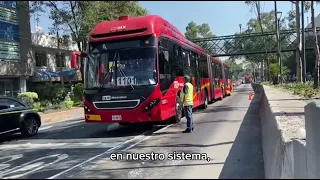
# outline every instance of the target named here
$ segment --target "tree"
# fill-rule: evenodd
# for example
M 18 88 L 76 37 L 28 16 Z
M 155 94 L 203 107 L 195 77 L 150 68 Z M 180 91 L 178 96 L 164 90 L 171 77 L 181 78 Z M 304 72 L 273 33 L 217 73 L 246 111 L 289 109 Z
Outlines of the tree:
M 50 30 L 57 31 L 62 31 L 67 34 L 71 35 L 72 39 L 76 42 L 79 50 L 82 51 L 86 49 L 87 39 L 87 35 L 96 24 L 103 21 L 108 21 L 117 19 L 121 15 L 126 15 L 136 16 L 147 15 L 148 11 L 144 8 L 139 5 L 137 1 L 32 1 L 30 5 L 30 13 L 44 13 L 47 9 L 50 13 L 49 18 L 54 21 Z M 82 78 L 83 80 L 83 68 L 81 70 Z M 83 66 L 83 62 L 79 62 L 82 64 L 81 67 Z
M 246 74 L 245 69 L 243 69 L 244 64 L 243 63 L 239 63 L 239 64 L 234 61 L 234 60 L 230 58 L 224 61 L 224 63 L 226 63 L 230 68 L 230 74 L 232 77 L 232 78 L 236 80 L 241 78 L 242 76 Z
M 275 23 L 274 10 L 269 12 L 263 12 L 259 15 L 261 19 L 255 18 L 250 19 L 247 24 L 248 29 L 234 35 L 239 37 L 234 39 L 234 40 L 230 42 L 226 42 L 224 46 L 227 52 L 234 53 L 238 53 L 240 54 L 244 52 L 257 52 L 263 50 L 271 50 L 275 44 L 276 41 L 275 36 L 254 36 L 248 37 L 244 35 L 248 34 L 257 33 L 261 34 L 262 30 L 265 33 L 274 32 L 275 28 Z M 256 72 L 257 67 L 263 59 L 267 64 L 267 70 L 268 78 L 270 75 L 270 64 L 277 62 L 276 54 L 264 53 L 260 54 L 237 56 L 240 57 L 245 58 L 247 62 L 251 65 L 254 77 L 258 77 L 261 73 Z M 290 46 L 290 38 L 289 36 L 281 33 L 280 37 L 281 47 Z M 280 25 L 280 29 L 285 30 L 287 29 L 285 20 L 281 18 Z M 282 58 L 286 58 L 287 54 L 283 54 Z M 262 24 L 260 27 L 260 23 Z
M 245 1 L 245 5 L 246 4 L 251 7 L 251 11 L 253 11 L 257 14 L 256 15 L 258 22 L 262 35 L 264 34 L 264 30 L 261 16 L 261 10 L 260 1 Z M 264 59 L 261 59 L 261 68 L 262 78 L 264 78 Z M 265 42 L 265 39 L 262 40 Z
M 191 21 L 187 26 L 186 28 L 185 37 L 190 40 L 193 40 L 199 38 L 210 38 L 215 37 L 215 36 L 210 30 L 209 24 L 205 23 L 201 24 L 202 25 L 197 25 L 195 22 Z M 209 54 L 214 54 L 214 52 L 212 52 L 208 51 L 209 47 L 212 46 L 212 42 L 204 42 L 202 43 L 196 43 L 199 45 Z

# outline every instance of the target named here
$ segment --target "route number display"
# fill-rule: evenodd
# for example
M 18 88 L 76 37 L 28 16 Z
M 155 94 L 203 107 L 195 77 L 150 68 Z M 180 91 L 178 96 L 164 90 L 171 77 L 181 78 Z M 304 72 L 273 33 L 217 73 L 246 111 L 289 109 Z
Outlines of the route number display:
M 136 78 L 132 76 L 128 76 L 130 77 L 117 77 L 117 85 L 120 86 L 125 86 L 136 85 Z

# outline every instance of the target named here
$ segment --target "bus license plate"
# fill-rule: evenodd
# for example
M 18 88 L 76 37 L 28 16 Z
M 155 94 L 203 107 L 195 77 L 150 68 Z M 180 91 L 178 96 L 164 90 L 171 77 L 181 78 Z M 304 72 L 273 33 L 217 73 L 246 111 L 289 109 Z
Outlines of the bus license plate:
M 112 115 L 112 119 L 113 121 L 117 121 L 122 120 L 122 116 L 120 115 Z

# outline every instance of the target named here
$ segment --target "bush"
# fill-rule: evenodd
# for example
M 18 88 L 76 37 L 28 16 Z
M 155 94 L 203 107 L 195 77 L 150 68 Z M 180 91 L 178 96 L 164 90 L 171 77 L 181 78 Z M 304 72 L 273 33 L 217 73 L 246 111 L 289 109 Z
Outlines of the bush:
M 24 93 L 19 93 L 18 96 L 18 98 L 24 101 L 28 106 L 33 107 L 34 103 L 38 98 L 38 94 L 34 92 L 22 92 Z
M 67 90 L 60 84 L 56 84 L 46 83 L 46 84 L 38 86 L 33 87 L 32 90 L 38 94 L 39 98 L 41 101 L 45 101 L 45 100 L 49 101 L 53 104 L 57 104 L 64 100 L 64 99 L 67 94 Z
M 81 101 L 82 101 L 82 99 L 84 88 L 84 84 L 80 83 L 77 83 L 74 88 L 73 90 L 74 96 L 75 99 Z
M 72 101 L 70 97 L 70 93 L 68 93 L 64 100 L 65 101 L 63 101 L 59 104 L 59 108 L 64 109 L 69 109 L 73 107 L 74 103 L 74 101 Z
M 276 87 L 287 90 L 291 92 L 293 92 L 293 94 L 298 95 L 309 98 L 315 97 L 315 96 L 319 95 L 318 92 L 318 90 L 313 89 L 313 83 L 309 83 L 311 82 L 307 83 L 291 83 L 281 84 L 274 86 Z

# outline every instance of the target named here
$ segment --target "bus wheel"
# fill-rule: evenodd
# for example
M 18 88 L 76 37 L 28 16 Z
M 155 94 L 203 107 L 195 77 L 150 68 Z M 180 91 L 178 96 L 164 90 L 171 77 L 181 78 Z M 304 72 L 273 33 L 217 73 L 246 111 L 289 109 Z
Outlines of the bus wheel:
M 179 96 L 177 96 L 176 99 L 176 105 L 175 109 L 176 111 L 176 115 L 173 117 L 172 122 L 175 123 L 179 123 L 181 121 L 183 112 L 183 106 L 181 100 Z
M 206 109 L 208 106 L 208 99 L 207 92 L 205 92 L 204 101 L 204 103 L 201 107 L 201 109 Z

